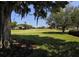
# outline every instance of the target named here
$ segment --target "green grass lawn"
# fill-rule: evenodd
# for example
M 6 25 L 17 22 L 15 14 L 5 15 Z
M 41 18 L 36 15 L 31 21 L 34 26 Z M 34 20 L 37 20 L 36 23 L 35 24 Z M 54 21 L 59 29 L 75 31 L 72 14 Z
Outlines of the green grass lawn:
M 28 30 L 11 30 L 12 38 L 18 40 L 29 40 L 35 43 L 39 48 L 40 49 L 44 50 L 50 53 L 47 54 L 50 55 L 50 54 L 54 56 L 59 56 L 60 55 L 65 56 L 69 56 L 70 54 L 70 52 L 66 52 L 68 51 L 72 51 L 75 50 L 73 51 L 77 51 L 75 49 L 79 47 L 79 37 L 73 36 L 66 33 L 62 33 L 60 30 L 52 29 L 53 30 L 49 29 L 32 29 Z M 75 53 L 72 52 L 71 54 L 73 53 L 74 55 Z M 73 48 L 73 50 L 71 49 Z
M 61 34 L 63 33 L 58 33 L 56 32 L 61 32 L 61 31 L 54 29 L 50 30 L 52 29 L 31 29 L 29 30 L 12 30 L 11 33 L 13 35 L 38 35 L 40 37 L 49 37 L 63 40 L 68 41 L 72 41 L 79 42 L 79 37 L 73 36 L 65 33 Z M 20 37 L 19 36 L 19 38 L 20 38 Z M 24 39 L 25 39 L 25 38 L 24 37 Z

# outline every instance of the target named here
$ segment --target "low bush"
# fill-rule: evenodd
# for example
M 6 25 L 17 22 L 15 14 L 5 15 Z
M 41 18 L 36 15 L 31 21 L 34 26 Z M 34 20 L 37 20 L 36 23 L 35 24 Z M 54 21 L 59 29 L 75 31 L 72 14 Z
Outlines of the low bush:
M 79 31 L 71 30 L 69 32 L 70 35 L 78 36 L 79 38 Z

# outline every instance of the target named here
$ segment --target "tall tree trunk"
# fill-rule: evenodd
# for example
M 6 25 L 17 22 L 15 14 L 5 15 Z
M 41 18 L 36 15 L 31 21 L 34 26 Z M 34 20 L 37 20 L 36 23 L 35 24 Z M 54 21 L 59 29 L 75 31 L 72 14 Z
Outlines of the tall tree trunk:
M 11 37 L 10 34 L 11 34 L 10 27 L 9 23 L 10 21 L 9 17 L 8 17 L 3 20 L 5 20 L 4 23 L 4 43 L 5 47 L 9 47 L 10 43 L 11 42 L 9 42 Z
M 4 28 L 4 9 L 5 8 L 1 7 L 1 18 L 2 22 L 1 27 L 1 36 L 2 44 L 2 48 L 4 48 L 4 38 L 5 40 L 4 31 L 5 33 Z
M 1 17 L 2 13 L 2 10 L 0 6 L 0 49 L 2 46 L 2 25 L 3 27 L 2 22 L 2 15 Z
M 65 26 L 62 27 L 62 31 L 64 34 L 65 30 Z
M 10 34 L 10 29 L 9 25 L 10 19 L 7 15 L 7 17 L 5 17 L 4 7 L 0 7 L 1 11 L 0 12 L 0 20 L 1 18 L 0 23 L 0 27 L 1 25 L 0 30 L 0 38 L 2 42 L 2 48 L 9 47 Z
M 78 27 L 77 25 L 77 29 L 78 31 Z
M 11 42 L 12 44 L 11 39 L 11 29 L 10 25 L 11 19 L 11 12 L 10 9 L 8 14 L 6 13 L 8 15 L 5 15 L 4 20 L 5 20 L 4 23 L 4 29 L 5 33 L 4 34 L 5 38 L 4 41 L 5 39 L 4 44 L 7 49 L 10 45 Z M 6 7 L 8 8 L 10 7 Z M 8 10 L 9 9 L 7 9 L 7 10 Z

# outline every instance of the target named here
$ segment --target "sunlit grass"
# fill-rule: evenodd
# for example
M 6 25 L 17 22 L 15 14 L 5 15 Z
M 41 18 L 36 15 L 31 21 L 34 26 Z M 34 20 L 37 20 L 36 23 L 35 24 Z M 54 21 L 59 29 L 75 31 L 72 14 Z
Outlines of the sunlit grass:
M 79 42 L 79 37 L 74 36 L 67 34 L 61 34 L 57 33 L 56 34 L 54 33 L 53 33 L 49 34 L 51 33 L 46 33 L 46 34 L 43 32 L 60 32 L 60 30 L 52 29 L 31 29 L 29 30 L 12 30 L 11 33 L 13 35 L 37 35 L 41 37 L 50 37 L 63 40 L 68 41 L 74 41 Z
M 25 39 L 25 40 L 31 40 L 31 41 L 35 42 L 36 45 L 37 45 L 37 47 L 40 47 L 38 49 L 42 49 L 42 50 L 45 50 L 49 52 L 49 56 L 51 54 L 51 52 L 58 53 L 59 54 L 59 51 L 66 51 L 66 50 L 71 51 L 71 50 L 69 50 L 70 48 L 73 49 L 71 48 L 72 46 L 74 46 L 74 45 L 77 46 L 77 41 L 79 43 L 79 37 L 73 36 L 66 33 L 62 33 L 60 30 L 56 30 L 56 29 L 30 29 L 30 30 L 11 30 L 11 33 L 14 39 L 21 40 Z M 37 54 L 40 54 L 37 52 Z M 71 42 L 73 42 L 72 44 Z M 75 44 L 74 42 L 76 42 Z M 60 52 L 61 54 L 62 52 Z M 63 43 L 64 43 L 64 46 Z M 66 44 L 66 45 L 65 45 Z M 71 47 L 70 46 L 71 46 Z M 66 53 L 66 52 L 65 52 Z

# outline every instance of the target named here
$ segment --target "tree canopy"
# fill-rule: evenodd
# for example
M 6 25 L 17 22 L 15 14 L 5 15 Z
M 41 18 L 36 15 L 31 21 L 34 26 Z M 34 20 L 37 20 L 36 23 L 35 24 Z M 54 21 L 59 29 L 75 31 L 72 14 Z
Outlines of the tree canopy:
M 47 16 L 47 11 L 50 11 L 53 10 L 55 12 L 60 10 L 60 7 L 64 8 L 66 4 L 68 4 L 68 2 L 67 1 L 55 1 L 54 3 L 53 1 L 9 1 L 9 2 L 8 1 L 0 2 L 0 4 L 3 8 L 6 8 L 4 10 L 5 11 L 5 16 L 7 16 L 7 15 L 10 16 L 12 11 L 14 10 L 16 13 L 21 14 L 22 17 L 26 14 L 27 15 L 32 10 L 28 6 L 32 4 L 34 6 L 34 9 L 35 9 L 34 16 L 35 16 L 35 18 L 37 18 L 37 20 L 38 20 L 39 17 L 44 18 Z M 37 21 L 38 22 L 38 21 Z
M 73 24 L 72 25 L 77 27 L 78 30 L 79 24 L 79 8 L 77 6 L 75 9 L 74 7 L 71 15 L 72 22 Z
M 62 9 L 62 7 L 60 12 L 53 13 L 48 17 L 47 21 L 50 26 L 52 26 L 50 25 L 54 22 L 56 25 L 57 26 L 61 26 L 63 31 L 64 31 L 66 27 L 70 26 L 72 21 L 71 19 L 72 7 L 67 7 L 64 9 Z

